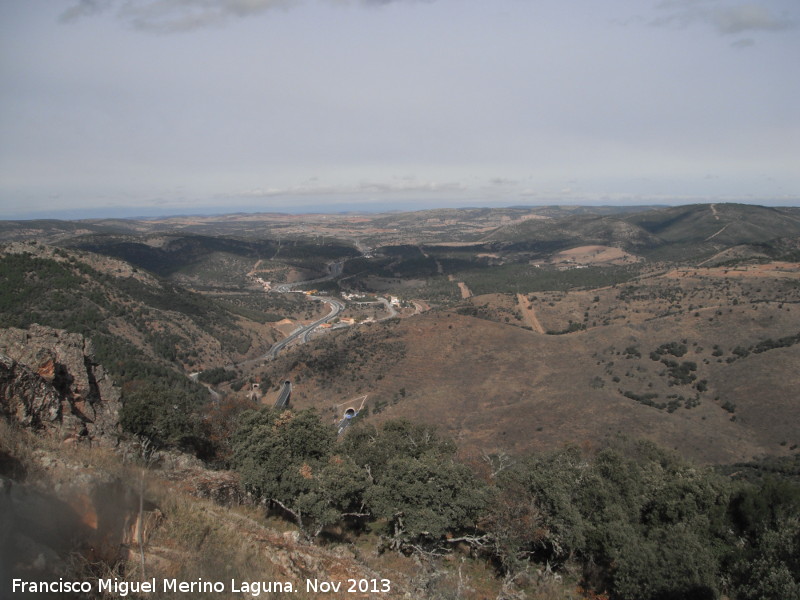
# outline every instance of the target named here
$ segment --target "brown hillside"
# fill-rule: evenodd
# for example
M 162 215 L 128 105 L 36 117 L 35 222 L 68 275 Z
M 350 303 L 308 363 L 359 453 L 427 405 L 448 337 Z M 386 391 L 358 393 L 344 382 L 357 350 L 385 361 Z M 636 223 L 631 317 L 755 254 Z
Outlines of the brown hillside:
M 370 420 L 401 417 L 436 423 L 452 434 L 467 451 L 520 451 L 551 448 L 567 443 L 595 445 L 617 433 L 646 438 L 704 462 L 730 462 L 792 451 L 800 441 L 797 360 L 800 356 L 800 343 L 785 338 L 800 334 L 800 312 L 795 270 L 777 278 L 775 269 L 766 269 L 766 277 L 694 271 L 643 279 L 631 285 L 583 292 L 539 294 L 532 302 L 545 330 L 564 330 L 571 320 L 587 329 L 562 335 L 545 335 L 521 328 L 514 318 L 509 324 L 453 313 L 429 313 L 408 318 L 394 325 L 372 325 L 370 335 L 359 340 L 361 363 L 339 355 L 347 367 L 325 372 L 315 371 L 302 360 L 286 359 L 272 366 L 296 381 L 293 400 L 298 407 L 316 406 L 329 413 L 331 406 L 359 394 L 369 393 Z M 685 347 L 681 354 L 650 354 L 667 344 Z M 386 338 L 403 351 L 376 351 L 374 344 Z M 783 347 L 752 351 L 767 340 L 782 340 Z M 309 345 L 306 356 L 320 352 L 318 345 Z

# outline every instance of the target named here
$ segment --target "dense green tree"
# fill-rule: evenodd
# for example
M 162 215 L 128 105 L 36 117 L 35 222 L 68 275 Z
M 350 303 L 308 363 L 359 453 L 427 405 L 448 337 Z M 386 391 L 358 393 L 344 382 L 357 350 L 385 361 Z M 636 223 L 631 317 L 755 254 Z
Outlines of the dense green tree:
M 334 455 L 335 431 L 322 423 L 315 411 L 290 412 L 264 409 L 259 411 L 247 411 L 241 415 L 238 429 L 232 439 L 232 462 L 241 475 L 247 488 L 291 514 L 302 529 L 310 536 L 318 535 L 323 527 L 340 519 L 342 513 L 360 510 L 366 479 L 352 462 Z
M 741 534 L 752 537 L 756 536 L 765 530 L 778 528 L 783 522 L 794 516 L 800 515 L 800 484 L 790 480 L 769 476 L 757 485 L 745 485 L 734 494 L 731 501 L 731 517 L 735 526 Z
M 622 600 L 714 600 L 717 596 L 716 584 L 718 564 L 713 553 L 703 536 L 682 524 L 673 526 L 654 528 L 645 538 L 631 539 L 616 550 L 618 565 L 613 570 L 613 590 L 615 598 Z
M 413 542 L 437 543 L 447 533 L 472 528 L 485 505 L 486 491 L 469 468 L 455 460 L 456 446 L 452 441 L 439 435 L 434 427 L 405 420 L 386 421 L 379 429 L 366 423 L 352 428 L 342 443 L 342 451 L 351 457 L 370 477 L 371 483 L 366 493 L 366 503 L 374 517 L 386 519 L 390 526 L 393 542 L 400 545 Z
M 756 537 L 745 549 L 744 556 L 734 566 L 732 572 L 735 583 L 736 597 L 741 600 L 800 600 L 800 518 L 796 515 L 781 520 L 776 527 L 763 530 Z
M 532 456 L 518 462 L 497 477 L 498 493 L 488 512 L 485 523 L 501 563 L 509 569 L 519 568 L 524 560 L 531 559 L 559 566 L 569 562 L 581 564 L 586 584 L 595 589 L 607 590 L 619 599 L 660 600 L 670 598 L 715 598 L 722 546 L 725 542 L 725 514 L 728 496 L 725 481 L 710 472 L 690 465 L 648 443 L 624 443 L 620 442 L 589 458 L 574 447 Z
M 435 428 L 429 425 L 416 423 L 403 419 L 386 421 L 380 428 L 365 423 L 351 429 L 342 444 L 343 452 L 354 458 L 357 464 L 369 468 L 372 476 L 377 478 L 392 459 L 399 457 L 418 458 L 427 455 L 442 457 L 453 457 L 456 451 L 456 447 L 452 440 L 442 437 Z
M 236 373 L 223 367 L 216 367 L 211 369 L 201 372 L 198 377 L 201 382 L 215 385 L 236 379 Z
M 120 414 L 120 423 L 124 431 L 146 437 L 158 447 L 175 446 L 201 454 L 205 452 L 206 442 L 201 431 L 198 413 L 198 398 L 181 387 L 172 386 L 166 381 L 153 380 L 129 382 L 124 388 L 123 404 Z
M 568 448 L 557 452 L 532 456 L 520 462 L 513 468 L 501 473 L 500 484 L 504 486 L 520 487 L 526 491 L 529 500 L 534 502 L 539 512 L 539 521 L 536 525 L 535 537 L 529 540 L 531 554 L 552 562 L 563 562 L 575 552 L 585 546 L 586 524 L 578 503 L 583 484 L 590 473 L 590 465 L 576 448 Z
M 418 458 L 407 456 L 399 456 L 388 461 L 374 485 L 367 491 L 367 502 L 376 517 L 386 519 L 390 522 L 394 539 L 398 542 L 411 542 L 419 540 L 436 541 L 449 532 L 465 530 L 474 526 L 484 506 L 485 493 L 468 467 L 457 463 L 451 458 L 441 458 L 429 453 Z
M 738 557 L 733 563 L 731 570 L 736 595 L 744 600 L 764 600 L 774 598 L 800 600 L 800 484 L 794 481 L 769 476 L 758 485 L 747 484 L 735 494 L 731 502 L 731 518 L 733 525 L 746 543 L 738 548 Z
M 402 549 L 438 548 L 453 538 L 472 540 L 509 574 L 522 570 L 532 561 L 582 574 L 583 584 L 616 600 L 714 600 L 724 591 L 738 600 L 800 599 L 800 486 L 771 478 L 757 485 L 742 482 L 736 495 L 728 478 L 692 464 L 647 442 L 615 441 L 592 456 L 572 447 L 519 459 L 494 475 L 492 488 L 479 484 L 473 471 L 455 460 L 456 446 L 430 426 L 391 420 L 378 427 L 365 423 L 354 425 L 337 445 L 334 434 L 313 412 L 294 413 L 265 410 L 247 412 L 233 441 L 235 461 L 248 487 L 290 512 L 310 536 L 346 515 L 387 522 L 391 546 Z

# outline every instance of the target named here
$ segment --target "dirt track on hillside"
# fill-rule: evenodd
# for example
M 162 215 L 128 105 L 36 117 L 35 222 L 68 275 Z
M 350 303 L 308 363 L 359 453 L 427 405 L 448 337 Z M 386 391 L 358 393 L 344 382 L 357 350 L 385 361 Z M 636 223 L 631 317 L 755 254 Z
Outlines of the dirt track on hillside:
M 517 295 L 521 313 L 533 330 L 540 334 L 545 334 L 545 331 L 538 319 L 532 306 L 525 295 L 521 293 Z M 531 306 L 531 308 L 527 307 Z

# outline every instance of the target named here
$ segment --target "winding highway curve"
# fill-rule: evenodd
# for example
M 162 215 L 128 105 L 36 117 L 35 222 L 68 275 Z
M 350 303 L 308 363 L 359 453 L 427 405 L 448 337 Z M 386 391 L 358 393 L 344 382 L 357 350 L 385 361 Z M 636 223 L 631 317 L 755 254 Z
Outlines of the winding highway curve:
M 299 327 L 285 338 L 275 343 L 266 354 L 261 357 L 247 362 L 252 362 L 272 360 L 284 349 L 298 339 L 303 343 L 307 342 L 311 334 L 320 326 L 333 320 L 345 309 L 345 305 L 342 301 L 332 297 L 311 295 L 310 298 L 330 305 L 331 309 L 327 315 L 307 325 Z M 291 293 L 296 285 L 308 285 L 332 280 L 342 274 L 344 261 L 337 261 L 328 265 L 328 275 L 320 278 L 293 283 L 278 284 L 273 287 L 273 291 L 280 293 Z M 376 302 L 384 305 L 389 315 L 379 320 L 385 320 L 395 317 L 398 313 L 388 300 L 383 297 Z
M 324 316 L 306 325 L 301 325 L 286 337 L 272 345 L 268 351 L 262 356 L 225 366 L 230 369 L 264 362 L 275 359 L 278 354 L 294 342 L 306 343 L 313 332 L 322 325 L 335 319 L 346 307 L 344 301 L 328 296 L 309 295 L 310 299 L 320 301 L 330 306 L 330 312 Z M 345 261 L 339 261 L 328 264 L 328 275 L 320 278 L 292 283 L 286 283 L 275 285 L 271 291 L 282 293 L 292 293 L 295 286 L 312 284 L 328 281 L 341 276 Z M 396 317 L 399 313 L 388 299 L 379 297 L 373 304 L 383 304 L 389 315 L 378 320 L 382 321 Z M 291 389 L 291 384 L 287 381 L 279 398 L 277 407 L 283 407 L 287 403 Z M 214 401 L 219 402 L 221 396 L 211 385 L 203 384 L 209 391 Z M 345 418 L 339 425 L 338 431 L 340 435 L 349 424 L 349 420 Z M 200 372 L 188 374 L 192 380 L 199 383 Z M 428 308 L 427 306 L 421 307 L 415 303 L 417 314 Z M 254 267 L 250 274 L 256 272 Z
M 344 310 L 345 306 L 341 301 L 330 297 L 310 296 L 310 299 L 319 300 L 331 306 L 331 311 L 325 316 L 305 326 L 301 326 L 284 339 L 276 342 L 264 356 L 258 360 L 270 360 L 275 358 L 277 354 L 300 337 L 303 343 L 307 342 L 311 332 L 321 325 L 334 319 Z M 279 293 L 288 293 L 297 285 L 307 285 L 331 280 L 341 275 L 345 261 L 337 261 L 328 265 L 329 274 L 321 278 L 294 283 L 279 284 L 272 289 Z
M 321 325 L 333 319 L 340 314 L 345 307 L 343 303 L 333 298 L 316 296 L 310 296 L 310 298 L 322 301 L 331 305 L 331 312 L 325 316 L 305 326 L 301 326 L 284 339 L 274 344 L 261 360 L 267 360 L 275 358 L 279 352 L 295 340 L 302 337 L 303 342 L 308 341 L 308 335 L 315 329 Z

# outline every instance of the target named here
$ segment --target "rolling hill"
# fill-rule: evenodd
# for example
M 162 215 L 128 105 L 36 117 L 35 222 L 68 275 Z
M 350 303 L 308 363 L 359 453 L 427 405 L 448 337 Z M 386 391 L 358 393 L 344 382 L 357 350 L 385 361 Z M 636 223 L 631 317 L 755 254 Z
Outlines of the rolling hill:
M 599 244 L 619 247 L 654 260 L 690 260 L 707 258 L 730 247 L 746 244 L 770 245 L 784 238 L 800 237 L 800 211 L 792 208 L 775 208 L 736 204 L 703 204 L 653 209 L 637 213 L 608 216 L 582 215 L 543 221 L 531 220 L 502 227 L 493 232 L 487 239 L 504 243 L 510 246 L 553 251 L 572 246 Z
M 691 269 L 633 281 L 625 285 L 585 291 L 537 293 L 526 297 L 545 329 L 562 334 L 539 334 L 514 317 L 521 313 L 514 297 L 497 321 L 449 311 L 436 311 L 384 325 L 373 325 L 360 335 L 341 333 L 285 355 L 269 367 L 274 377 L 297 380 L 294 397 L 298 407 L 314 406 L 324 410 L 361 394 L 370 394 L 368 420 L 402 417 L 440 424 L 471 452 L 521 452 L 555 448 L 567 443 L 600 447 L 608 437 L 619 435 L 649 439 L 702 462 L 725 463 L 793 453 L 800 443 L 800 411 L 795 394 L 800 378 L 794 366 L 800 358 L 800 274 L 797 269 L 759 271 L 755 269 L 734 272 L 724 269 Z M 479 296 L 467 301 L 478 308 L 491 299 Z
M 261 292 L 253 302 L 243 303 L 246 294 L 230 295 L 220 300 L 197 294 L 124 261 L 83 251 L 73 251 L 27 242 L 7 245 L 0 249 L 0 280 L 2 287 L 0 298 L 0 327 L 25 328 L 35 323 L 86 335 L 93 340 L 100 361 L 112 370 L 118 362 L 144 360 L 185 377 L 185 373 L 229 363 L 265 351 L 280 335 L 269 323 L 308 309 L 280 298 L 270 305 Z
M 386 245 L 361 254 L 358 243 L 323 240 L 309 229 L 305 238 L 261 239 L 148 229 L 146 221 L 133 224 L 145 232 L 80 232 L 57 248 L 32 243 L 7 245 L 1 256 L 5 289 L 1 326 L 25 327 L 34 322 L 82 333 L 94 339 L 100 359 L 123 373 L 126 361 L 144 361 L 183 379 L 188 372 L 244 364 L 286 333 L 271 324 L 282 318 L 310 319 L 323 309 L 291 295 L 265 294 L 246 278 L 250 272 L 277 282 L 315 277 L 330 260 L 347 259 L 340 282 L 327 282 L 332 292 L 347 289 L 396 294 L 410 302 L 404 318 L 327 334 L 264 365 L 259 361 L 239 370 L 236 382 L 293 379 L 297 407 L 329 407 L 367 393 L 371 420 L 400 416 L 440 423 L 470 450 L 520 452 L 572 443 L 595 445 L 618 433 L 648 438 L 706 462 L 730 462 L 791 453 L 798 443 L 795 369 L 800 329 L 800 288 L 797 265 L 769 261 L 798 255 L 799 211 L 740 205 L 696 205 L 643 210 L 471 209 L 374 216 L 353 225 L 351 241 L 377 229 L 399 227 L 398 236 L 454 239 L 461 219 L 466 238 L 485 227 L 484 241 Z M 578 264 L 576 247 L 589 257 L 618 248 L 618 263 Z M 221 219 L 228 231 L 254 226 L 252 219 Z M 219 392 L 237 394 L 229 383 L 221 383 Z M 47 223 L 55 232 L 71 228 Z

